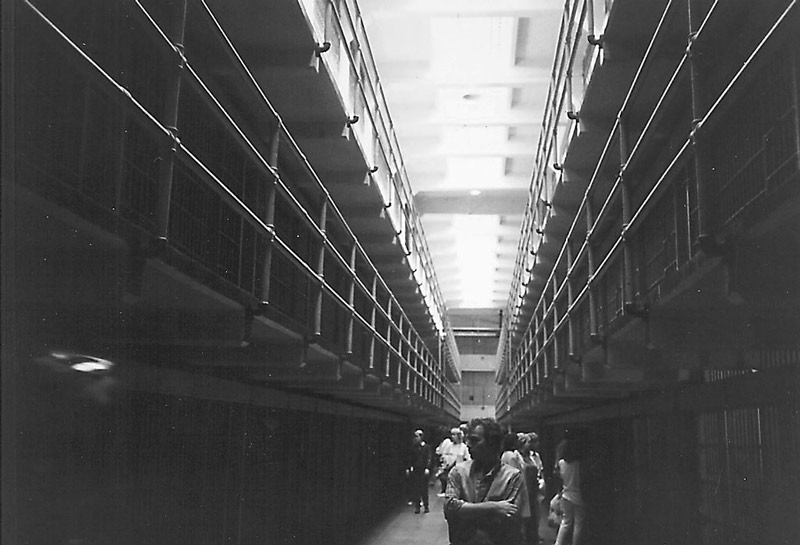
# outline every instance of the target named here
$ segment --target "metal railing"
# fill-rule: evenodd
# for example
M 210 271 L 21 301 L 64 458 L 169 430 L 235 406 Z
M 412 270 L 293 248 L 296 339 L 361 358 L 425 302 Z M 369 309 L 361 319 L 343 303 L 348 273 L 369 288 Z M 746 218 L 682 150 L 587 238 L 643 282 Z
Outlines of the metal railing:
M 323 61 L 331 65 L 331 73 L 346 109 L 360 121 L 350 126 L 359 142 L 366 158 L 373 161 L 378 168 L 371 176 L 377 180 L 391 219 L 397 231 L 398 240 L 407 253 L 410 265 L 424 295 L 431 305 L 437 327 L 447 337 L 446 308 L 434 271 L 422 224 L 414 202 L 410 184 L 385 96 L 359 7 L 355 0 L 303 0 L 302 2 L 311 25 L 322 41 L 331 43 L 336 55 L 322 57 Z
M 281 260 L 300 281 L 309 301 L 303 312 L 284 309 L 299 324 L 301 333 L 333 342 L 339 353 L 359 355 L 353 339 L 358 331 L 368 338 L 369 351 L 362 351 L 358 364 L 366 374 L 374 374 L 433 408 L 458 416 L 458 402 L 444 376 L 443 368 L 412 325 L 293 139 L 203 1 L 199 3 L 208 24 L 240 73 L 240 82 L 261 99 L 261 112 L 252 112 L 275 129 L 271 152 L 251 137 L 216 97 L 185 54 L 183 40 L 170 39 L 139 1 L 127 5 L 141 35 L 132 37 L 135 43 L 151 42 L 157 51 L 152 67 L 158 74 L 160 63 L 173 68 L 163 71 L 175 96 L 172 115 L 168 105 L 164 117 L 174 125 L 162 122 L 160 113 L 152 113 L 129 90 L 110 75 L 116 71 L 105 69 L 33 4 L 25 1 L 25 14 L 42 33 L 42 39 L 67 59 L 77 85 L 119 107 L 114 109 L 115 142 L 124 153 L 115 158 L 126 166 L 128 174 L 120 175 L 112 215 L 185 255 L 230 286 L 254 313 L 279 311 L 269 306 L 276 292 L 270 288 L 270 277 L 281 276 L 276 260 Z M 211 158 L 211 152 L 178 140 L 177 122 L 182 116 L 202 114 L 218 145 L 230 144 L 224 158 Z M 281 161 L 291 163 L 310 185 L 321 209 L 310 212 L 295 195 L 294 184 L 276 169 Z M 279 197 L 293 220 L 292 234 L 303 232 L 308 239 L 308 252 L 305 256 L 293 240 L 284 240 L 285 225 L 277 225 L 274 211 L 275 199 Z M 157 151 L 163 159 L 159 168 L 140 173 L 132 187 L 131 167 L 149 168 L 146 163 L 139 164 L 134 158 L 145 148 Z M 344 331 L 325 335 L 326 314 L 332 312 L 343 317 Z M 236 179 L 231 168 L 246 168 L 258 181 L 254 194 L 243 179 Z M 210 247 L 195 235 L 208 236 L 209 220 L 219 222 Z M 64 125 L 83 142 L 84 120 Z M 72 187 L 85 200 L 94 198 L 84 189 Z M 183 236 L 176 222 L 182 217 L 187 221 Z M 28 157 L 28 167 L 37 168 L 32 157 Z M 87 109 L 84 119 L 91 119 L 93 112 Z M 349 256 L 342 255 L 340 247 L 348 248 Z
M 577 135 L 580 114 L 574 104 L 567 110 L 565 93 L 573 73 L 574 47 L 580 35 L 580 21 L 589 11 L 585 2 L 568 3 L 565 11 L 528 202 L 504 327 L 511 340 L 508 360 L 503 363 L 503 375 L 509 378 L 498 400 L 498 415 L 505 414 L 544 386 L 592 341 L 607 336 L 621 319 L 634 315 L 643 304 L 650 304 L 674 286 L 680 270 L 691 265 L 704 236 L 725 231 L 732 217 L 757 211 L 756 203 L 768 188 L 771 175 L 780 187 L 798 174 L 797 97 L 792 97 L 791 70 L 763 67 L 771 44 L 786 36 L 796 2 L 788 2 L 763 29 L 764 35 L 752 37 L 752 50 L 709 106 L 702 108 L 672 130 L 671 151 L 664 153 L 658 166 L 647 164 L 653 156 L 654 127 L 672 126 L 665 116 L 680 93 L 700 96 L 691 57 L 698 45 L 713 39 L 717 22 L 725 19 L 724 3 L 715 2 L 703 11 L 687 51 L 679 57 L 659 96 L 651 99 L 650 114 L 642 125 L 634 127 L 628 114 L 657 55 L 669 35 L 667 31 L 679 3 L 668 0 L 631 82 L 621 83 L 627 91 L 590 178 L 566 235 L 557 239 L 560 249 L 551 263 L 539 261 L 540 248 L 548 236 L 553 197 L 564 177 L 563 159 L 571 141 L 560 143 L 560 123 L 571 120 L 570 140 Z M 739 134 L 749 142 L 773 133 L 775 143 L 768 154 L 762 145 L 739 153 L 745 162 L 720 186 L 720 175 L 703 170 L 698 160 L 730 140 L 735 142 Z M 720 112 L 731 111 L 740 95 L 744 104 L 764 102 L 746 99 L 748 82 L 759 97 L 765 90 L 755 74 L 765 69 L 776 95 L 784 98 L 768 112 L 754 114 L 760 122 L 721 130 Z M 660 244 L 650 230 L 664 225 L 663 214 L 668 213 L 677 227 L 666 231 Z M 696 189 L 719 187 L 715 205 L 705 203 Z M 760 186 L 749 190 L 736 181 L 738 175 Z M 752 168 L 753 161 L 766 161 L 769 156 L 770 166 Z M 603 39 L 593 36 L 589 45 L 603 47 Z M 629 179 L 635 171 L 640 182 L 634 187 Z M 574 184 L 583 182 L 574 174 L 569 181 Z M 697 138 L 709 142 L 698 149 Z M 781 73 L 788 82 L 778 82 Z M 720 196 L 727 191 L 728 201 Z

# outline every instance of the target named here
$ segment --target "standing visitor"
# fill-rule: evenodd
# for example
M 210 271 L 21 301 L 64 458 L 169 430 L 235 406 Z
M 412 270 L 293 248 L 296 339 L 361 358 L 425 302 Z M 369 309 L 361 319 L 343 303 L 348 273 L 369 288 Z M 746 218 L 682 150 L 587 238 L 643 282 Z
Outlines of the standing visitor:
M 541 514 L 540 505 L 544 497 L 544 489 L 545 483 L 543 475 L 543 463 L 538 452 L 539 446 L 538 434 L 534 433 L 519 434 L 520 440 L 519 452 L 523 460 L 525 481 L 528 490 L 531 515 L 527 522 L 525 533 L 528 545 L 538 545 L 542 540 L 539 534 L 539 525 Z
M 437 475 L 442 487 L 439 497 L 444 497 L 449 473 L 456 464 L 470 459 L 469 451 L 463 439 L 463 432 L 459 427 L 455 427 L 450 430 L 451 435 L 451 439 L 446 446 L 442 448 L 441 454 L 441 466 Z
M 424 508 L 424 513 L 430 513 L 429 507 L 428 486 L 432 462 L 432 454 L 430 446 L 424 440 L 424 434 L 423 430 L 417 429 L 414 434 L 408 460 L 408 467 L 406 473 L 409 477 L 411 487 L 412 499 L 415 508 L 413 513 L 420 514 L 420 503 Z
M 468 430 L 467 441 L 471 460 L 457 464 L 450 472 L 445 500 L 444 513 L 447 521 L 451 545 L 520 545 L 522 536 L 522 512 L 527 511 L 528 497 L 522 474 L 519 470 L 500 462 L 503 433 L 498 423 L 489 417 L 471 420 Z
M 449 449 L 452 444 L 451 436 L 447 434 L 435 450 L 435 454 L 438 456 L 439 468 L 436 473 L 436 478 L 440 484 L 440 492 L 438 496 L 443 497 L 446 489 L 447 481 L 447 476 L 445 455 L 449 450 Z
M 561 501 L 563 512 L 562 520 L 558 532 L 555 545 L 580 545 L 583 524 L 585 516 L 585 507 L 581 490 L 581 456 L 575 440 L 567 439 L 563 443 L 557 465 L 563 484 L 561 495 Z

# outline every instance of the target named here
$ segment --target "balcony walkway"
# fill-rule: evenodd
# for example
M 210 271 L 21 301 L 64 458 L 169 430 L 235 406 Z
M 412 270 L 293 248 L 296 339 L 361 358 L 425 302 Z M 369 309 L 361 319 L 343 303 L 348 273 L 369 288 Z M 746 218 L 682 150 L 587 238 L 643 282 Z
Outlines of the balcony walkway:
M 413 506 L 403 505 L 379 523 L 372 532 L 356 545 L 445 545 L 449 543 L 448 538 L 447 525 L 443 515 L 443 498 L 437 496 L 438 484 L 431 486 L 429 495 L 431 512 L 427 514 L 414 514 Z M 546 525 L 546 513 L 541 513 L 540 534 L 543 539 L 543 545 L 552 545 L 555 540 L 556 531 Z

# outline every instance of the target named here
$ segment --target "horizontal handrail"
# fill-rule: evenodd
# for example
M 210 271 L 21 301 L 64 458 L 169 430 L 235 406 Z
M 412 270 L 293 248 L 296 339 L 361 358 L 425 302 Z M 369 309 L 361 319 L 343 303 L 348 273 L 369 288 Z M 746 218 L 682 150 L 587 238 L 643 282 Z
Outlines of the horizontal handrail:
M 257 161 L 260 168 L 266 169 L 266 173 L 276 177 L 278 185 L 284 194 L 289 198 L 294 210 L 299 213 L 308 227 L 314 230 L 316 236 L 323 241 L 326 247 L 342 266 L 350 271 L 355 282 L 364 295 L 371 299 L 376 308 L 391 325 L 395 333 L 400 333 L 401 338 L 405 339 L 400 328 L 388 312 L 371 294 L 371 290 L 366 287 L 358 276 L 349 266 L 349 260 L 345 259 L 328 241 L 324 230 L 319 227 L 315 221 L 265 159 L 225 110 L 189 63 L 187 62 L 185 68 L 192 75 L 191 83 L 204 92 L 203 96 L 206 100 L 210 100 L 215 107 L 215 112 L 226 120 L 225 127 L 233 130 L 233 135 L 246 145 L 251 157 Z M 359 250 L 362 258 L 371 268 L 371 272 L 377 275 L 385 290 L 390 294 L 390 298 L 399 310 L 406 321 L 410 322 L 400 306 L 368 257 L 357 241 L 325 188 L 314 175 L 326 200 L 337 215 L 338 220 Z M 309 169 L 306 173 L 314 173 L 306 159 L 302 156 L 305 166 Z M 277 237 L 273 230 L 270 236 Z M 300 152 L 296 146 L 293 151 Z M 415 335 L 419 337 L 418 333 L 414 331 Z
M 255 79 L 236 50 L 207 4 L 205 0 L 200 0 L 205 12 L 216 28 L 218 34 L 224 41 L 226 48 L 233 56 L 240 71 L 248 82 L 251 89 L 255 90 L 259 98 L 266 104 L 276 117 L 284 135 L 289 139 L 295 152 L 303 161 L 307 170 L 311 174 L 319 190 L 324 194 L 325 198 L 330 204 L 335 214 L 351 240 L 355 243 L 362 257 L 368 264 L 373 272 L 377 274 L 377 269 L 371 261 L 363 248 L 346 222 L 343 215 L 331 198 L 327 190 L 317 176 L 301 149 L 286 128 L 284 123 L 274 110 Z M 393 302 L 408 322 L 410 321 L 395 298 L 391 296 Z M 391 291 L 383 279 L 378 275 L 382 288 L 391 294 Z M 368 289 L 361 283 L 356 274 L 356 279 L 363 292 L 369 293 Z M 348 263 L 338 252 L 334 252 L 342 264 Z M 306 214 L 308 219 L 313 227 L 318 229 L 315 222 Z M 385 314 L 385 310 L 379 305 L 381 312 Z M 283 186 L 286 192 L 289 190 Z
M 332 287 L 326 283 L 324 277 L 316 272 L 306 263 L 277 235 L 273 226 L 268 225 L 219 179 L 188 149 L 176 139 L 171 130 L 163 125 L 122 86 L 118 83 L 33 5 L 25 2 L 31 10 L 76 57 L 78 67 L 105 84 L 101 89 L 113 99 L 123 98 L 129 111 L 135 114 L 144 127 L 166 142 L 176 141 L 176 152 L 179 160 L 197 174 L 201 180 L 227 203 L 239 212 L 241 218 L 276 242 L 276 247 L 281 254 L 289 258 L 303 274 L 320 285 L 338 306 L 351 312 L 355 319 L 378 340 L 412 372 L 438 391 L 442 382 L 430 364 L 431 355 L 424 342 L 418 343 L 424 347 L 424 355 L 410 341 L 375 298 L 371 298 L 373 305 L 387 317 L 409 352 L 416 355 L 437 380 L 432 382 L 407 361 L 400 348 L 394 348 L 390 339 L 385 339 Z M 264 172 L 275 175 L 274 171 L 209 91 L 193 68 L 189 65 L 188 76 L 197 88 L 205 91 L 206 99 L 217 106 L 227 118 L 226 129 L 235 133 L 250 152 L 251 157 Z M 403 312 L 409 328 L 418 340 L 419 336 Z M 342 262 L 341 256 L 335 248 L 329 245 L 329 249 Z M 356 282 L 365 288 L 354 271 L 350 269 Z M 381 279 L 373 265 L 371 270 Z M 396 302 L 388 288 L 388 296 Z
M 403 174 L 397 177 L 390 177 L 390 181 L 404 200 L 403 204 L 407 206 L 415 228 L 424 234 L 421 238 L 413 237 L 412 241 L 414 245 L 419 247 L 418 252 L 429 258 L 425 261 L 427 281 L 431 283 L 433 288 L 432 293 L 435 299 L 439 311 L 442 317 L 446 317 L 446 311 L 434 269 L 428 265 L 430 261 L 430 254 L 413 197 L 410 193 L 410 186 L 406 169 L 402 157 L 383 89 L 379 82 L 372 82 L 369 71 L 363 75 L 357 72 L 357 87 L 367 105 L 367 95 L 361 78 L 365 78 L 373 91 L 380 100 L 384 108 L 375 113 L 370 108 L 364 108 L 376 128 L 375 117 L 377 112 L 381 126 L 390 145 L 390 150 L 384 150 L 381 138 L 377 143 L 381 153 L 388 164 L 393 164 L 398 174 Z M 354 24 L 349 10 L 345 9 L 345 17 L 360 47 L 363 43 L 359 38 L 359 29 L 366 38 L 366 30 L 363 26 L 363 20 L 359 28 Z M 336 16 L 335 20 L 341 34 L 345 34 L 340 11 L 335 2 L 327 0 Z M 367 40 L 362 41 L 367 45 L 366 49 L 367 55 L 362 57 L 369 61 L 373 70 L 377 75 L 377 69 Z M 357 63 L 350 48 L 346 47 L 345 53 L 352 69 L 358 67 Z M 388 123 L 384 120 L 384 116 L 388 119 Z M 401 183 L 396 183 L 399 177 Z
M 660 174 L 647 194 L 637 206 L 635 211 L 614 241 L 601 262 L 564 313 L 560 314 L 558 321 L 547 328 L 551 330 L 532 360 L 537 361 L 542 355 L 545 349 L 568 322 L 570 314 L 583 304 L 593 281 L 602 277 L 621 248 L 625 238 L 636 232 L 648 215 L 659 195 L 672 180 L 673 171 L 686 163 L 692 144 L 692 134 L 687 130 L 687 135 L 680 147 Z M 516 361 L 515 379 L 509 387 L 514 392 L 531 370 L 532 364 L 519 372 L 519 367 L 527 356 L 534 342 L 528 338 L 533 323 L 537 321 L 536 336 L 544 330 L 544 321 L 552 312 L 556 304 L 564 295 L 564 287 L 569 281 L 588 246 L 592 230 L 607 216 L 611 201 L 619 187 L 621 180 L 618 176 L 599 213 L 595 216 L 575 259 L 568 270 L 566 279 L 556 292 L 540 320 L 539 312 L 544 300 L 540 298 L 534 310 L 535 319 L 530 322 L 523 335 L 524 339 Z M 707 131 L 709 119 L 720 111 L 750 72 L 757 59 L 767 47 L 767 43 L 771 40 L 788 19 L 791 11 L 797 6 L 794 0 L 778 18 L 720 94 L 696 126 L 698 131 L 702 127 Z M 594 185 L 608 149 L 614 138 L 639 77 L 645 72 L 640 64 L 636 77 L 608 139 L 571 226 L 565 242 L 545 286 L 545 291 L 554 280 L 554 273 L 560 262 L 580 216 L 585 210 L 588 195 Z M 669 94 L 673 91 L 689 57 L 684 54 L 666 85 L 628 159 L 628 165 L 639 157 L 648 133 L 658 116 L 662 114 Z M 702 25 L 704 29 L 717 3 L 715 2 Z M 650 48 L 641 63 L 646 63 L 650 55 Z M 659 30 L 664 22 L 665 11 L 659 24 Z M 671 1 L 666 9 L 672 6 Z

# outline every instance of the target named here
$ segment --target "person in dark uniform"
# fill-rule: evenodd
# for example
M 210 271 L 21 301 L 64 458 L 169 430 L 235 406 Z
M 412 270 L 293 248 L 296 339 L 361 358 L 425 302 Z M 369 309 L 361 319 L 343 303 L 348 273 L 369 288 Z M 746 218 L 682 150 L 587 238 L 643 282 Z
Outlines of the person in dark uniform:
M 424 434 L 423 430 L 419 429 L 415 431 L 411 448 L 409 452 L 408 465 L 406 472 L 409 477 L 412 497 L 414 504 L 416 514 L 420 514 L 420 503 L 424 508 L 424 513 L 430 513 L 429 504 L 428 488 L 430 477 L 433 458 L 431 448 L 424 440 Z

